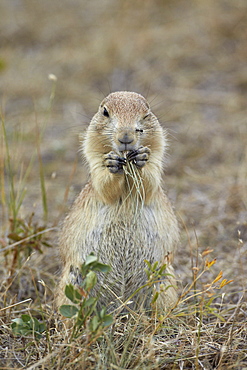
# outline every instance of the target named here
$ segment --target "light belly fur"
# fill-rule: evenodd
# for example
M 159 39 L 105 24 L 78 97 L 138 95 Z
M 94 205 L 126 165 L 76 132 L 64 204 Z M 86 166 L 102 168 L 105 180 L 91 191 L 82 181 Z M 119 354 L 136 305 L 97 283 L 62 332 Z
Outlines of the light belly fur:
M 104 304 L 105 302 L 109 303 L 118 297 L 123 301 L 127 300 L 131 294 L 147 282 L 147 276 L 145 272 L 145 259 L 152 263 L 156 261 L 163 262 L 159 260 L 164 254 L 165 245 L 162 249 L 163 242 L 160 233 L 153 231 L 157 229 L 157 221 L 150 207 L 145 206 L 139 211 L 133 211 L 131 216 L 129 209 L 127 216 L 125 208 L 120 206 L 116 216 L 116 208 L 109 206 L 98 207 L 98 214 L 83 221 L 88 224 L 86 228 L 87 231 L 84 235 L 85 226 L 82 225 L 82 234 L 77 234 L 77 261 L 76 265 L 79 266 L 92 251 L 96 255 L 100 261 L 111 266 L 111 271 L 105 276 L 99 275 L 99 283 L 95 291 L 100 294 L 100 302 Z M 132 299 L 139 302 L 141 296 L 143 296 L 144 290 L 141 293 Z M 75 280 L 74 271 L 73 269 L 71 280 Z M 131 307 L 135 307 L 134 303 Z M 92 207 L 93 211 L 96 208 Z

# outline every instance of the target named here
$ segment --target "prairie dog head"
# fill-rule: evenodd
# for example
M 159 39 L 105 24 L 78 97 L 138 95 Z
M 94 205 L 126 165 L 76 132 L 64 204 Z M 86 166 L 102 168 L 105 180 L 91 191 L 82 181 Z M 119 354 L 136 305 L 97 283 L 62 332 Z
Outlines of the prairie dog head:
M 137 149 L 141 146 L 147 146 L 149 147 L 156 146 L 155 142 L 158 140 L 157 135 L 164 140 L 163 131 L 155 115 L 151 112 L 149 104 L 144 97 L 137 93 L 123 91 L 125 92 L 115 92 L 110 94 L 102 101 L 96 114 L 91 121 L 88 132 L 89 137 L 93 133 L 97 133 L 99 141 L 91 150 L 96 150 L 101 146 L 103 152 L 106 153 L 112 150 L 118 153 L 126 152 Z

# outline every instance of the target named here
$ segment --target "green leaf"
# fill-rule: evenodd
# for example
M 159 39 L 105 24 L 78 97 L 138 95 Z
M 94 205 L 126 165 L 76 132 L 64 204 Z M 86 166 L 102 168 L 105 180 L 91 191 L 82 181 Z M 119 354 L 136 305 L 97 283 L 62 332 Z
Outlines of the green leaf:
M 23 320 L 20 318 L 19 318 L 12 319 L 12 322 L 16 324 L 14 325 L 23 325 Z
M 154 304 L 158 298 L 159 294 L 159 292 L 156 292 L 154 295 L 151 303 Z
M 213 296 L 213 298 L 212 296 L 206 304 L 207 307 L 211 307 L 210 306 L 214 300 L 215 298 L 215 296 Z
M 88 307 L 93 306 L 96 302 L 97 304 L 97 298 L 93 297 L 91 297 L 87 299 L 83 305 L 83 307 Z
M 81 299 L 81 297 L 80 293 L 76 290 L 72 284 L 68 284 L 70 285 L 66 285 L 65 289 L 65 293 L 66 297 L 72 301 L 74 303 L 79 303 Z
M 12 240 L 13 241 L 21 241 L 23 238 L 18 235 L 19 234 L 12 232 L 14 233 L 9 233 L 8 236 L 8 238 Z
M 159 270 L 159 274 L 162 275 L 162 274 L 166 268 L 167 266 L 165 263 L 164 266 L 163 264 Z
M 25 314 L 24 314 L 19 318 L 13 319 L 12 322 L 11 327 L 14 334 L 25 336 L 33 334 L 37 337 L 35 338 L 41 338 L 40 334 L 46 330 L 46 326 L 45 323 L 39 322 L 38 319 L 32 317 L 32 316 Z
M 105 273 L 109 272 L 111 269 L 111 267 L 109 265 L 98 262 L 96 262 L 93 266 L 93 270 Z
M 25 325 L 20 325 L 15 322 L 11 324 L 11 327 L 14 334 L 19 335 L 25 336 L 29 334 L 30 334 L 30 328 L 24 324 Z
M 98 329 L 99 323 L 99 321 L 97 316 L 94 316 L 90 321 L 90 329 L 93 333 L 94 332 Z
M 150 272 L 151 271 L 147 269 L 145 268 L 144 267 L 144 271 L 146 274 L 148 279 L 149 279 L 151 274 Z
M 77 314 L 78 312 L 78 310 L 76 306 L 72 305 L 62 305 L 59 309 L 60 312 L 64 317 L 71 318 Z
M 85 288 L 88 292 L 89 291 L 96 285 L 97 281 L 97 276 L 95 272 L 91 271 L 89 271 L 85 278 Z
M 39 321 L 35 318 L 31 318 L 30 325 L 30 326 L 35 332 L 39 332 L 40 325 Z
M 112 324 L 113 323 L 113 319 L 112 315 L 105 315 L 103 319 L 103 326 L 106 327 Z
M 39 331 L 38 329 L 39 333 L 43 333 L 46 329 L 46 324 L 44 323 L 40 323 L 39 327 Z
M 22 321 L 28 323 L 26 322 L 30 322 L 32 318 L 31 317 L 30 315 L 24 314 L 22 316 L 21 314 L 21 319 Z
M 93 263 L 97 261 L 97 257 L 92 253 L 90 255 L 86 257 L 85 264 L 86 266 Z
M 100 312 L 99 314 L 100 318 L 104 318 L 104 317 L 106 314 L 106 307 L 103 307 Z
M 148 260 L 144 260 L 144 261 L 148 267 L 149 269 L 150 271 L 151 269 L 151 264 Z
M 152 269 L 154 271 L 157 269 L 158 265 L 158 261 L 157 261 L 153 264 Z

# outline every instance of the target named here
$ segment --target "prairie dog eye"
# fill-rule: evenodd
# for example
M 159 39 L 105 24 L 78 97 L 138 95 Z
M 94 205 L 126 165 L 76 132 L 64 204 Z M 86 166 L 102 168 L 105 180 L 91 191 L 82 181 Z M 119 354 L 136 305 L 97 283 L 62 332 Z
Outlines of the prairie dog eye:
M 105 107 L 104 106 L 103 114 L 105 117 L 109 117 L 109 113 Z
M 137 132 L 143 133 L 143 129 L 136 129 L 136 133 Z

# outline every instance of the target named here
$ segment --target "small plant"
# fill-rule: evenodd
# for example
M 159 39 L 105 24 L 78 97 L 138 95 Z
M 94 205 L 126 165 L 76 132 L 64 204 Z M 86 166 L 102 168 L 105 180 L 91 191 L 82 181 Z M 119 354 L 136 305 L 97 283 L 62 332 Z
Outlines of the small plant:
M 38 319 L 26 314 L 22 314 L 20 318 L 16 318 L 12 320 L 11 328 L 12 328 L 13 333 L 17 335 L 26 336 L 33 335 L 36 339 L 40 339 L 42 337 L 42 333 L 45 332 L 46 328 L 46 324 L 43 322 L 39 322 Z
M 201 267 L 197 266 L 192 268 L 193 274 L 193 279 L 191 284 L 182 294 L 180 298 L 182 303 L 186 302 L 190 300 L 194 300 L 194 306 L 197 307 L 205 301 L 205 296 L 209 297 L 209 303 L 216 297 L 215 290 L 219 290 L 233 281 L 233 280 L 222 279 L 223 277 L 223 273 L 221 270 L 218 274 L 210 283 L 203 283 L 201 289 L 195 289 L 196 285 L 201 281 L 203 276 L 211 269 L 211 267 L 215 265 L 217 259 L 209 260 L 207 257 L 204 261 L 204 258 L 210 254 L 213 250 L 206 250 L 201 253 L 202 260 Z
M 11 278 L 15 271 L 17 267 L 20 267 L 22 258 L 27 258 L 35 251 L 42 253 L 43 246 L 48 247 L 52 246 L 49 241 L 49 238 L 44 235 L 44 234 L 53 229 L 47 229 L 43 226 L 40 226 L 33 222 L 33 214 L 26 220 L 18 218 L 14 222 L 13 218 L 9 219 L 10 227 L 10 231 L 8 235 L 8 242 L 6 242 L 2 239 L 0 242 L 1 250 L 4 253 L 6 264 L 8 267 L 10 262 L 9 273 L 9 279 Z
M 14 146 L 17 148 L 26 146 L 25 138 L 22 125 L 11 131 L 9 127 L 9 123 L 5 121 L 5 117 L 0 106 L 0 153 L 0 199 L 1 209 L 0 216 L 4 231 L 4 235 L 0 240 L 0 251 L 3 255 L 5 259 L 5 267 L 8 269 L 7 278 L 8 285 L 16 274 L 16 269 L 21 267 L 23 263 L 23 259 L 27 259 L 35 250 L 42 254 L 43 246 L 50 247 L 49 239 L 44 235 L 49 231 L 54 230 L 54 228 L 47 228 L 38 222 L 34 222 L 34 213 L 31 213 L 30 217 L 24 218 L 21 214 L 21 207 L 28 191 L 27 185 L 31 176 L 34 167 L 36 154 L 34 150 L 30 151 L 30 157 L 26 159 L 14 151 Z M 47 122 L 44 122 L 40 130 L 37 122 L 38 118 L 36 117 L 35 128 L 36 126 L 36 145 L 38 162 L 40 170 L 40 180 L 44 219 L 45 224 L 47 220 L 47 205 L 45 187 L 45 181 L 43 165 L 41 153 L 41 143 Z M 46 114 L 48 121 L 55 95 L 56 81 L 56 76 L 50 74 L 49 78 L 53 83 Z
M 167 267 L 167 264 L 162 264 L 164 265 L 159 266 L 159 262 L 156 261 L 155 263 L 151 264 L 149 261 L 145 260 L 145 262 L 148 268 L 144 269 L 147 275 L 148 281 L 147 280 L 147 285 L 151 287 L 155 285 L 155 284 L 159 284 L 159 291 L 156 291 L 152 299 L 151 304 L 153 304 L 156 302 L 161 291 L 164 291 L 174 286 L 171 284 L 164 284 L 165 280 L 169 277 L 174 278 L 172 274 L 165 272 Z
M 74 322 L 73 330 L 71 336 L 71 340 L 79 337 L 87 328 L 89 331 L 91 340 L 99 337 L 105 328 L 112 324 L 113 320 L 112 316 L 106 313 L 106 308 L 104 307 L 99 311 L 96 306 L 98 301 L 97 297 L 90 296 L 90 294 L 97 282 L 97 276 L 96 272 L 106 273 L 110 271 L 110 266 L 104 264 L 99 262 L 96 256 L 90 254 L 86 259 L 86 260 L 81 267 L 82 284 L 77 288 L 70 284 L 65 287 L 65 296 L 74 304 L 66 305 L 62 305 L 60 308 L 60 313 L 67 318 L 71 318 Z

